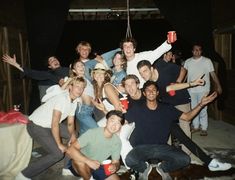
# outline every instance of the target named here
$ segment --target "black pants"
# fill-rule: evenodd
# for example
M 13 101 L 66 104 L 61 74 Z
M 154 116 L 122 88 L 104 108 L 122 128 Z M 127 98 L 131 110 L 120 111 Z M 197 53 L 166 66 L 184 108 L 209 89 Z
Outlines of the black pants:
M 211 162 L 212 159 L 196 144 L 187 136 L 179 126 L 179 125 L 175 123 L 175 124 L 172 125 L 171 131 L 171 135 L 178 139 L 179 140 L 181 144 L 183 144 L 196 156 L 201 160 L 207 165 Z

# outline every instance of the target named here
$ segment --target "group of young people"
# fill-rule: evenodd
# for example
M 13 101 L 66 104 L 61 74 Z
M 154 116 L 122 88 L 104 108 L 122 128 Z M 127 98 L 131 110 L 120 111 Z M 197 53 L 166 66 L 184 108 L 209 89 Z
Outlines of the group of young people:
M 184 83 L 186 72 L 184 68 L 172 63 L 164 61 L 164 59 L 158 60 L 162 55 L 164 57 L 171 48 L 171 44 L 167 41 L 154 50 L 135 53 L 136 47 L 136 41 L 132 38 L 125 38 L 120 44 L 120 48 L 108 52 L 101 55 L 97 55 L 95 59 L 87 59 L 92 46 L 87 42 L 80 42 L 76 48 L 79 58 L 71 64 L 70 68 L 61 67 L 59 60 L 55 57 L 49 57 L 48 62 L 50 71 L 37 71 L 20 66 L 17 62 L 15 56 L 4 55 L 3 60 L 19 69 L 25 75 L 51 86 L 47 90 L 42 103 L 29 117 L 27 129 L 31 137 L 39 143 L 48 154 L 34 162 L 30 162 L 26 168 L 17 174 L 16 179 L 31 179 L 59 161 L 66 155 L 65 170 L 71 171 L 76 176 L 81 176 L 84 180 L 95 179 L 120 179 L 116 173 L 120 166 L 120 155 L 125 166 L 139 172 L 139 179 L 147 180 L 152 168 L 149 160 L 155 160 L 157 164 L 156 171 L 165 179 L 171 179 L 169 172 L 183 168 L 189 165 L 191 152 L 200 158 L 208 167 L 211 171 L 226 170 L 231 168 L 231 164 L 221 162 L 208 156 L 192 141 L 190 128 L 191 120 L 211 102 L 215 99 L 220 91 L 201 95 L 197 104 L 190 108 L 190 96 L 187 89 L 204 86 L 207 81 L 202 78 L 202 72 L 196 72 L 189 82 Z M 181 150 L 167 143 L 170 135 L 175 137 L 186 147 Z M 110 174 L 106 175 L 102 162 L 108 159 L 112 160 L 109 168 Z M 124 108 L 119 98 L 127 97 L 129 102 L 128 109 Z M 96 109 L 103 113 L 103 118 L 96 119 Z M 67 123 L 62 122 L 67 118 Z M 78 126 L 74 127 L 77 120 Z M 61 138 L 68 139 L 64 142 Z M 79 134 L 75 132 L 76 127 Z M 173 90 L 174 95 L 170 94 Z

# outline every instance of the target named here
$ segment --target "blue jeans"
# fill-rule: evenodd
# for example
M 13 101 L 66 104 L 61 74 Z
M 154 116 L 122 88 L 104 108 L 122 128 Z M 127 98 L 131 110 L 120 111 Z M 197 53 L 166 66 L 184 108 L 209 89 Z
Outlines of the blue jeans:
M 202 108 L 198 115 L 194 117 L 193 121 L 192 122 L 194 128 L 196 129 L 200 127 L 201 127 L 202 130 L 207 130 L 208 126 L 208 121 L 207 106 L 203 107 L 205 108 Z M 198 105 L 200 103 L 203 96 L 209 92 L 201 92 L 199 93 L 190 93 L 191 99 L 191 107 L 192 109 Z
M 93 114 L 94 107 L 83 104 L 82 105 L 80 109 L 80 112 L 77 108 L 76 113 L 76 120 L 78 121 L 79 125 L 79 136 L 85 132 L 89 129 L 98 127 L 97 123 L 96 122 L 92 116 Z
M 159 145 L 157 144 L 153 144 L 155 145 L 140 145 L 133 148 L 128 154 L 126 158 L 126 164 L 132 169 L 139 172 L 144 172 L 144 171 L 147 167 L 146 163 L 145 162 L 149 160 L 157 160 L 162 161 L 161 166 L 160 166 L 163 170 L 165 172 L 169 172 L 188 166 L 190 163 L 190 157 L 185 153 L 181 150 L 167 144 L 163 144 Z

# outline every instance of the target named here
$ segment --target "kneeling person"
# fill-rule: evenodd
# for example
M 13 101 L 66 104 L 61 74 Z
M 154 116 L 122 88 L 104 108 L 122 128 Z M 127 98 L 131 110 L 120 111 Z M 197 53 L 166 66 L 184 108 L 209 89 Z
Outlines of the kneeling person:
M 120 130 L 125 121 L 122 112 L 115 110 L 109 111 L 106 116 L 107 122 L 105 127 L 94 128 L 89 130 L 80 136 L 75 143 L 72 144 L 68 149 L 66 153 L 72 160 L 72 165 L 70 168 L 73 172 L 77 173 L 85 179 L 83 180 L 89 180 L 92 175 L 96 179 L 107 179 L 118 180 L 119 178 L 116 173 L 120 165 L 119 161 L 120 157 L 121 145 L 121 141 L 116 133 Z M 109 166 L 110 175 L 106 175 L 103 167 L 102 162 L 110 157 L 112 161 L 110 168 Z

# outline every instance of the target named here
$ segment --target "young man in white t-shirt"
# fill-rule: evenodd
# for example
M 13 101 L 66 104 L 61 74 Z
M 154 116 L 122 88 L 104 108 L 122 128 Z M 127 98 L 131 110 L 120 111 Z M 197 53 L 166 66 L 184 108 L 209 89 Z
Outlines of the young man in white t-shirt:
M 76 108 L 82 94 L 86 85 L 86 81 L 82 78 L 76 77 L 71 79 L 71 81 L 68 86 L 68 90 L 65 91 L 48 99 L 45 103 L 38 107 L 29 117 L 29 122 L 27 125 L 27 130 L 31 137 L 38 142 L 47 153 L 47 154 L 36 161 L 31 163 L 21 172 L 16 176 L 16 180 L 30 179 L 35 176 L 47 169 L 56 163 L 64 158 L 64 154 L 68 146 L 62 143 L 61 137 L 69 139 L 69 143 L 76 141 L 76 137 L 74 121 L 74 117 Z M 61 123 L 61 122 L 67 118 L 67 129 L 66 125 Z
M 188 73 L 187 78 L 187 82 L 190 82 L 195 79 L 199 76 L 205 74 L 204 78 L 203 78 L 205 81 L 205 85 L 189 89 L 189 93 L 191 97 L 191 107 L 194 108 L 202 97 L 210 92 L 210 86 L 211 84 L 210 79 L 210 75 L 213 80 L 214 81 L 216 90 L 218 94 L 222 94 L 222 89 L 218 78 L 214 70 L 214 67 L 211 60 L 210 59 L 203 56 L 202 55 L 202 45 L 198 44 L 194 44 L 193 47 L 192 52 L 193 56 L 185 61 L 184 67 L 187 69 Z M 208 121 L 207 106 L 205 106 L 201 111 L 194 119 L 192 123 L 192 132 L 195 132 L 201 130 L 200 136 L 207 136 Z
M 146 60 L 150 61 L 151 64 L 160 57 L 166 52 L 170 50 L 172 46 L 171 45 L 168 41 L 166 41 L 161 45 L 155 49 L 150 51 L 146 51 L 138 53 L 135 53 L 137 43 L 136 42 L 134 38 L 124 38 L 120 44 L 121 49 L 122 49 L 124 54 L 127 61 L 127 66 L 126 71 L 128 76 L 128 74 L 133 74 L 137 76 L 139 78 L 140 82 L 140 87 L 141 89 L 145 81 L 143 79 L 140 75 L 138 71 L 137 66 L 138 62 L 142 60 Z

